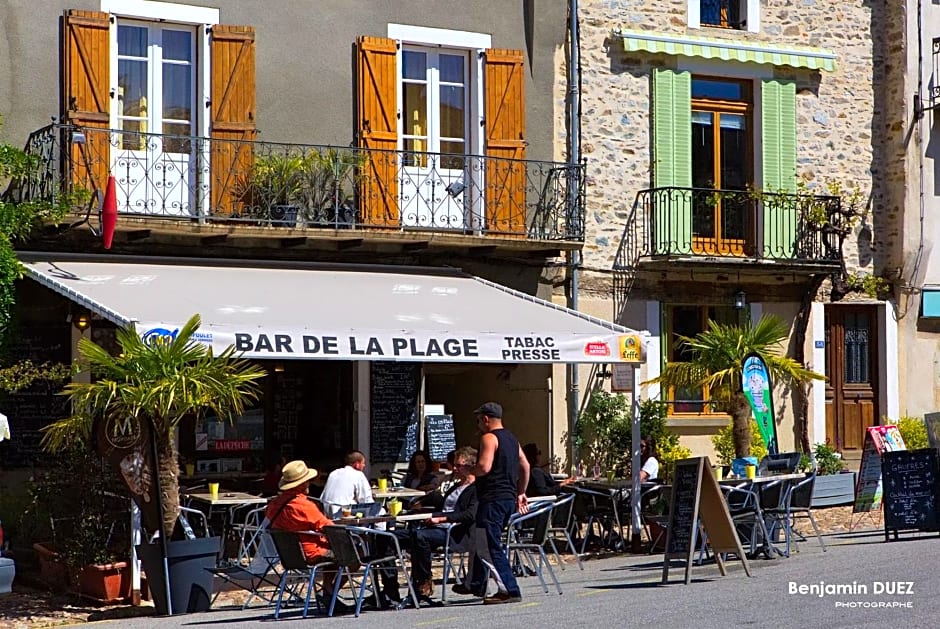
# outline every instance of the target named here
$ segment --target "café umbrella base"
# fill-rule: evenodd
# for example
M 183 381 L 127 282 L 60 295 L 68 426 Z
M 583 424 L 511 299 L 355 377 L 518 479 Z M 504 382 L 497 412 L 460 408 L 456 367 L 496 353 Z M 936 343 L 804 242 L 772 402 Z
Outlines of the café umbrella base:
M 194 539 L 171 541 L 167 543 L 167 556 L 169 571 L 170 593 L 173 615 L 209 611 L 212 595 L 213 575 L 211 571 L 216 566 L 220 543 L 220 537 L 207 537 Z M 168 615 L 170 611 L 167 602 L 162 545 L 158 543 L 137 545 L 136 549 L 146 573 L 155 608 L 158 615 Z

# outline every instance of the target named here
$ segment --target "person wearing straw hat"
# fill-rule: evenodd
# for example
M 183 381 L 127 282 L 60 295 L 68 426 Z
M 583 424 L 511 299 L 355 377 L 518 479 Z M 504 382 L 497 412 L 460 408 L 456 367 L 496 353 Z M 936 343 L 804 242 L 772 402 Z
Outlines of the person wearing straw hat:
M 283 467 L 278 485 L 280 493 L 268 505 L 265 514 L 271 529 L 300 532 L 320 531 L 322 527 L 334 524 L 307 496 L 310 481 L 318 475 L 317 469 L 310 469 L 301 459 L 286 463 Z M 307 534 L 301 536 L 301 544 L 308 564 L 331 559 L 331 553 L 325 537 L 319 535 Z

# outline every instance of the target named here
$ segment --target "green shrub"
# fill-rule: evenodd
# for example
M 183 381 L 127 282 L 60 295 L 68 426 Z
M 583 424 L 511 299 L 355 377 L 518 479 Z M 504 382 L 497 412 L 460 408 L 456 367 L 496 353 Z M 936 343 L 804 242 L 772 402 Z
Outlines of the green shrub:
M 814 453 L 817 466 L 817 474 L 824 475 L 836 474 L 847 468 L 841 457 L 834 448 L 824 443 L 816 443 Z
M 904 440 L 907 449 L 912 450 L 928 448 L 929 444 L 925 423 L 923 419 L 918 417 L 903 416 L 896 422 L 886 419 L 883 423 L 889 425 L 892 423 L 896 424 Z
M 720 464 L 725 465 L 730 465 L 735 458 L 735 451 L 733 437 L 733 424 L 729 424 L 717 432 L 711 439 L 714 448 L 718 457 Z M 750 456 L 754 457 L 759 461 L 767 455 L 768 451 L 761 435 L 757 422 L 752 418 L 750 422 L 751 443 L 750 450 Z

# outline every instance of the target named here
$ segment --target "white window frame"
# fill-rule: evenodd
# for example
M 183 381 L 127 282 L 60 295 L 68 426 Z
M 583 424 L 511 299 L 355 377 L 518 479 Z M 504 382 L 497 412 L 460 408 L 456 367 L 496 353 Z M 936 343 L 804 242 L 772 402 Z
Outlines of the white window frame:
M 117 85 L 117 20 L 127 19 L 156 22 L 160 21 L 184 26 L 195 27 L 195 45 L 196 59 L 194 60 L 196 89 L 194 101 L 196 119 L 195 124 L 195 135 L 203 137 L 209 137 L 211 121 L 208 112 L 211 99 L 211 60 L 209 35 L 211 27 L 220 23 L 220 10 L 216 8 L 194 6 L 177 3 L 159 2 L 151 0 L 100 0 L 100 10 L 116 17 L 110 24 L 110 52 L 111 59 L 109 85 Z M 113 104 L 118 95 L 114 92 L 111 96 L 112 101 L 110 127 L 117 128 L 117 109 Z
M 746 29 L 742 29 L 742 32 L 760 33 L 760 0 L 736 0 L 741 3 L 743 15 L 746 25 Z M 702 29 L 700 9 L 701 0 L 688 0 L 688 28 Z

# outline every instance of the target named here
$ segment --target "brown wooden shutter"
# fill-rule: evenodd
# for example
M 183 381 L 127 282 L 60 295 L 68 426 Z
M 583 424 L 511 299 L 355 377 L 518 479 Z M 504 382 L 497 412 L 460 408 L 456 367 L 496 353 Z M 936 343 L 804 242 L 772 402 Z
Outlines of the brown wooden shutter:
M 507 160 L 524 160 L 526 156 L 524 78 L 524 54 L 521 50 L 487 49 L 485 55 L 484 87 L 485 91 L 486 164 L 486 232 L 523 236 L 526 232 L 526 175 L 524 162 L 516 162 Z
M 111 96 L 109 92 L 110 70 L 109 34 L 110 18 L 107 13 L 94 11 L 68 10 L 63 15 L 63 29 L 61 111 L 63 121 L 84 128 L 85 143 L 71 143 L 69 137 L 64 140 L 70 142 L 70 183 L 95 194 L 104 191 L 108 176 L 110 159 L 109 143 L 110 107 Z
M 253 142 L 256 138 L 255 31 L 251 26 L 214 25 L 211 30 L 211 157 L 211 213 L 217 215 L 231 215 L 240 213 L 241 190 L 250 175 L 253 162 Z
M 363 225 L 399 227 L 399 210 L 397 182 L 399 158 L 398 153 L 397 76 L 396 65 L 397 45 L 395 40 L 363 36 L 357 42 L 358 56 L 357 79 L 357 121 L 358 145 L 366 150 L 364 171 L 361 175 L 359 189 L 360 219 Z

